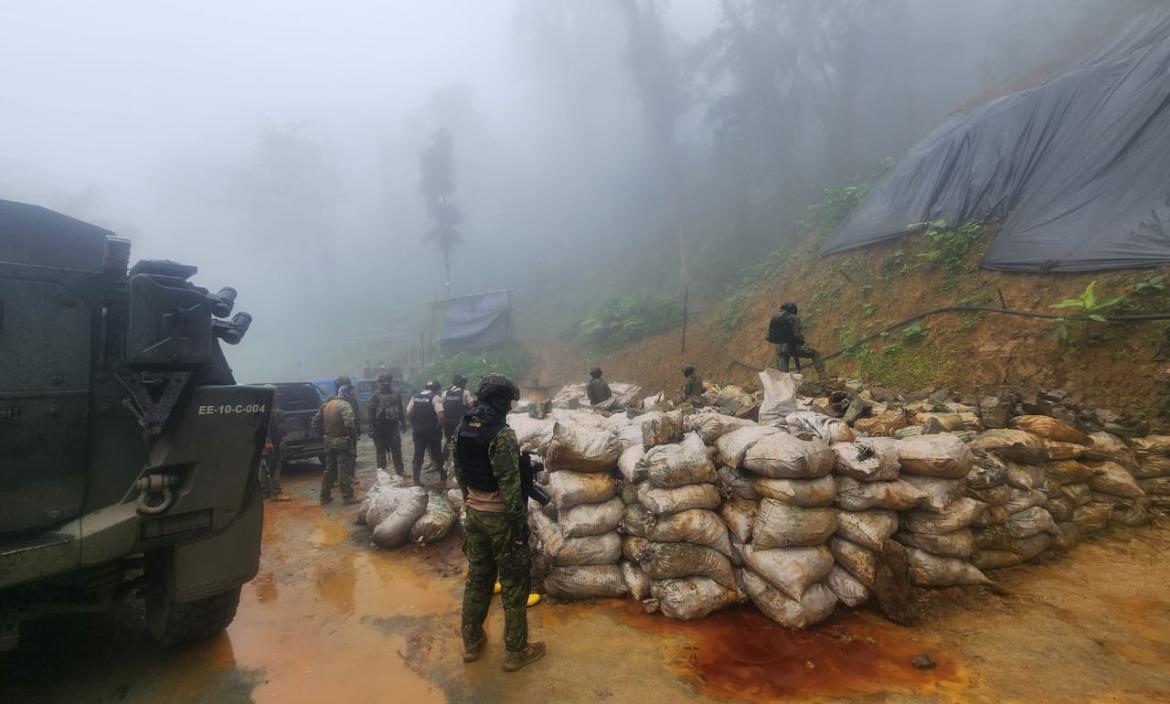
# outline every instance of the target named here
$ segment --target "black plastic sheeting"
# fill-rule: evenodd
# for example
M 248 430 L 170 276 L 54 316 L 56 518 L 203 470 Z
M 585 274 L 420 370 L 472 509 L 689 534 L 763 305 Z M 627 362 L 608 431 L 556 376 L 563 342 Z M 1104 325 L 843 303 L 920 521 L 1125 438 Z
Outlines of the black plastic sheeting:
M 943 220 L 950 224 L 1002 221 L 1001 229 L 981 264 L 996 270 L 1071 272 L 1170 265 L 1170 12 L 1158 12 L 1141 18 L 1094 55 L 1041 86 L 1001 98 L 973 111 L 955 115 L 909 151 L 906 157 L 877 183 L 859 207 L 819 250 L 826 255 L 898 237 L 914 223 Z
M 438 304 L 445 308 L 439 343 L 444 352 L 454 352 L 484 349 L 501 345 L 511 337 L 511 322 L 510 291 L 489 292 L 449 299 Z

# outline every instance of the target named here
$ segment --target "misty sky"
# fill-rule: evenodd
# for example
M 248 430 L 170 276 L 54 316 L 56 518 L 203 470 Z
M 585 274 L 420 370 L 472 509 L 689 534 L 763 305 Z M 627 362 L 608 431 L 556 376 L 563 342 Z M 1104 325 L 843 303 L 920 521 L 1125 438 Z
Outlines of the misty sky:
M 198 285 L 240 289 L 240 307 L 257 315 L 252 334 L 228 355 L 244 380 L 330 374 L 362 357 L 380 358 L 391 336 L 406 345 L 417 338 L 425 302 L 443 294 L 440 260 L 421 237 L 428 225 L 418 191 L 418 152 L 441 123 L 454 133 L 458 201 L 465 214 L 464 245 L 453 262 L 453 294 L 511 286 L 543 306 L 544 317 L 615 284 L 611 268 L 648 290 L 679 284 L 661 271 L 643 277 L 636 254 L 662 245 L 661 232 L 690 227 L 700 256 L 704 237 L 731 233 L 735 208 L 755 207 L 756 248 L 773 249 L 779 200 L 762 191 L 742 203 L 734 182 L 712 168 L 712 132 L 706 120 L 710 96 L 688 84 L 681 87 L 671 163 L 688 165 L 686 222 L 664 219 L 661 163 L 631 58 L 626 4 L 599 0 L 350 0 L 346 2 L 115 0 L 0 0 L 0 197 L 44 205 L 115 230 L 134 241 L 134 258 L 169 258 L 199 266 Z M 858 37 L 902 65 L 860 80 L 855 110 L 880 124 L 857 122 L 866 165 L 897 153 L 962 103 L 1076 53 L 1055 51 L 1065 35 L 1110 4 L 1104 0 L 886 0 L 889 23 Z M 673 61 L 699 78 L 707 75 L 694 59 L 721 21 L 715 0 L 638 1 L 661 12 Z M 839 171 L 801 167 L 782 185 L 790 207 Z M 815 166 L 821 145 L 834 143 L 818 115 L 798 157 Z M 585 254 L 612 257 L 611 265 L 583 266 Z M 729 85 L 715 74 L 706 91 Z

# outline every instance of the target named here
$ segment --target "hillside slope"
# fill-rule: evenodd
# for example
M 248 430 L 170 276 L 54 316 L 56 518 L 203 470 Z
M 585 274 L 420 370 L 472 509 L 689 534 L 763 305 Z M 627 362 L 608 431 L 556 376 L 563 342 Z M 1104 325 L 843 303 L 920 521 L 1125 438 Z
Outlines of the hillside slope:
M 1062 312 L 1051 307 L 1064 299 L 1079 297 L 1094 280 L 1099 298 L 1125 294 L 1126 300 L 1109 314 L 1170 312 L 1170 285 L 1160 286 L 1164 271 L 1148 270 L 1053 275 L 1005 273 L 982 270 L 976 265 L 995 233 L 989 226 L 960 257 L 922 234 L 829 257 L 816 257 L 817 237 L 809 237 L 789 254 L 775 253 L 757 281 L 743 287 L 722 306 L 690 322 L 686 355 L 682 354 L 678 329 L 605 356 L 601 361 L 609 378 L 638 382 L 650 389 L 675 389 L 679 383 L 678 365 L 686 359 L 708 380 L 756 386 L 755 372 L 733 361 L 731 355 L 757 368 L 773 362 L 773 350 L 763 338 L 769 318 L 784 300 L 799 303 L 809 343 L 828 354 L 890 324 L 932 308 L 960 304 L 1001 307 L 1001 298 L 1008 308 L 1048 313 Z M 1070 324 L 1067 345 L 1053 340 L 1054 321 L 993 314 L 961 312 L 928 317 L 908 331 L 905 327 L 829 361 L 829 374 L 862 379 L 874 384 L 909 390 L 942 385 L 965 393 L 1006 386 L 1024 389 L 1064 388 L 1080 401 L 1150 413 L 1158 401 L 1164 363 L 1154 362 L 1166 323 Z

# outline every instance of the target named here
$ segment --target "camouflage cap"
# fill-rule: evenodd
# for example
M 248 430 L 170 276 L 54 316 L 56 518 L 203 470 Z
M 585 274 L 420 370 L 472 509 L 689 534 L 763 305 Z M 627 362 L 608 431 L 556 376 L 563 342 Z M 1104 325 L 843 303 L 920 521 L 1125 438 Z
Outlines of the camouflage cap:
M 519 400 L 520 395 L 518 386 L 504 375 L 496 373 L 490 373 L 480 379 L 476 393 L 477 397 L 483 399 L 502 392 L 506 392 L 508 398 L 512 400 Z

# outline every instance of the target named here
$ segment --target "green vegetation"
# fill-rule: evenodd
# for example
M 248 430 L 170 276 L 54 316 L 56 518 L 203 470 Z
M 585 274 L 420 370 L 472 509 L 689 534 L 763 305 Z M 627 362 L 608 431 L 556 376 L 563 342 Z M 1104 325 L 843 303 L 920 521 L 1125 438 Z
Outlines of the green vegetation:
M 467 377 L 473 386 L 480 377 L 490 372 L 503 373 L 515 381 L 524 377 L 531 365 L 531 357 L 527 350 L 514 342 L 503 346 L 488 350 L 441 355 L 410 379 L 411 384 L 420 388 L 430 379 L 437 379 L 444 385 L 448 384 L 453 374 L 460 373 Z
M 596 304 L 578 325 L 578 338 L 593 353 L 604 353 L 671 329 L 682 323 L 682 310 L 679 302 L 663 296 L 616 296 L 606 298 Z
M 818 243 L 822 241 L 838 227 L 861 202 L 865 197 L 872 185 L 871 181 L 859 185 L 831 188 L 826 188 L 820 202 L 810 207 L 816 230 L 816 239 Z
M 1166 291 L 1165 278 L 1163 275 L 1155 275 L 1145 280 L 1137 282 L 1133 287 L 1133 291 L 1138 294 L 1152 294 L 1161 293 Z
M 864 298 L 868 298 L 871 294 L 873 290 L 873 284 L 864 284 L 859 288 L 860 295 Z
M 875 306 L 871 303 L 862 303 L 861 309 L 862 317 L 872 317 L 875 311 Z
M 861 376 L 878 383 L 899 388 L 919 388 L 935 384 L 953 361 L 950 352 L 928 343 L 907 348 L 897 343 L 882 345 L 880 354 L 876 354 L 866 346 L 855 351 L 849 355 L 857 362 Z
M 977 248 L 982 239 L 984 232 L 982 224 L 971 221 L 956 228 L 949 227 L 945 221 L 938 220 L 926 223 L 919 223 L 909 226 L 909 230 L 925 229 L 924 234 L 929 243 L 928 248 L 918 255 L 933 266 L 944 268 L 949 277 L 961 273 L 967 264 L 967 256 Z
M 911 344 L 920 342 L 926 338 L 928 330 L 917 321 L 903 330 L 902 335 L 902 339 L 906 342 Z
M 1058 343 L 1066 345 L 1070 342 L 1070 328 L 1076 325 L 1081 331 L 1082 339 L 1087 340 L 1090 322 L 1107 323 L 1104 313 L 1126 301 L 1126 296 L 1122 294 L 1099 300 L 1095 291 L 1096 281 L 1092 281 L 1079 297 L 1066 299 L 1049 307 L 1056 309 L 1068 309 L 1074 311 L 1069 315 L 1059 318 L 1053 331 L 1053 337 Z

